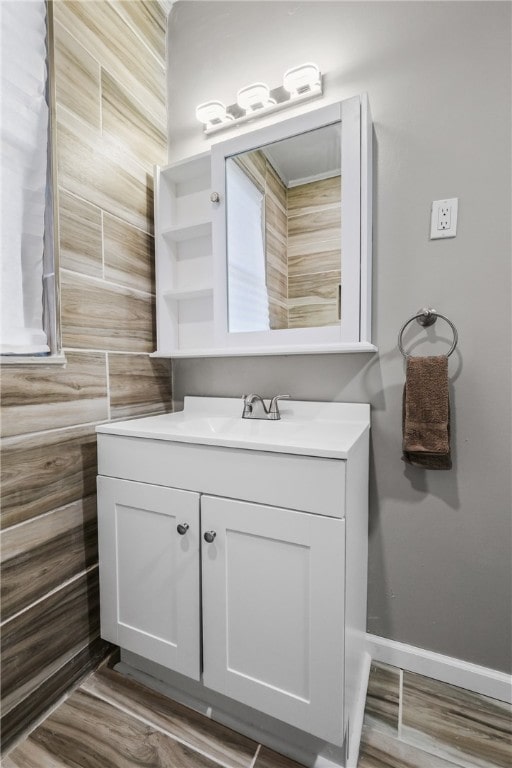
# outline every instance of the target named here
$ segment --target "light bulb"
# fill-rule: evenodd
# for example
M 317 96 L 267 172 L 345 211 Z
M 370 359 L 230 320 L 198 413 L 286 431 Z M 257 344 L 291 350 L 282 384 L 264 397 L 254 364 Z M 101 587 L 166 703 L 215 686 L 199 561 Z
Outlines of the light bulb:
M 226 112 L 226 107 L 221 101 L 211 101 L 198 105 L 196 108 L 196 118 L 207 127 L 210 127 L 223 124 L 233 119 L 233 116 Z
M 241 109 L 250 112 L 270 106 L 276 103 L 274 99 L 270 98 L 270 91 L 269 86 L 264 83 L 259 82 L 243 88 L 238 91 L 237 96 L 237 103 Z
M 307 63 L 288 70 L 284 75 L 283 80 L 283 86 L 285 90 L 289 92 L 291 97 L 295 97 L 317 89 L 321 86 L 321 77 L 319 69 L 314 63 Z

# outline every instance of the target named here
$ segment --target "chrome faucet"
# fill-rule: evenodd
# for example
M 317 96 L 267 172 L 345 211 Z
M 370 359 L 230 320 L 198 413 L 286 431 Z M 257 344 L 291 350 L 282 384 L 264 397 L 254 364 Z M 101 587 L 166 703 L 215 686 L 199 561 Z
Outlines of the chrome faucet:
M 244 395 L 244 405 L 242 418 L 254 419 L 277 420 L 281 418 L 278 405 L 279 399 L 290 399 L 290 394 L 274 396 L 271 400 L 268 410 L 261 396 L 257 394 Z

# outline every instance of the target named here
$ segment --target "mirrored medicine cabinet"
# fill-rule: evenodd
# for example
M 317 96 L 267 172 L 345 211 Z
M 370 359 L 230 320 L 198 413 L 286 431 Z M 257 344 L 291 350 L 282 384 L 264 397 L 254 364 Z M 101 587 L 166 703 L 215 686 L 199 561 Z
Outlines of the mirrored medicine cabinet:
M 372 129 L 367 97 L 359 96 L 215 143 L 210 152 L 156 170 L 155 187 L 156 284 L 157 294 L 157 356 L 184 357 L 374 351 L 371 341 L 371 261 Z

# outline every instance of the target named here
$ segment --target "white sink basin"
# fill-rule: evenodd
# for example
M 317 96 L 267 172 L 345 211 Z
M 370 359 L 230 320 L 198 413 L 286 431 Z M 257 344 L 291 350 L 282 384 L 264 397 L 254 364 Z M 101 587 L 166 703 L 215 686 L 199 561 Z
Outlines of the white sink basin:
M 345 458 L 358 439 L 369 427 L 370 408 L 367 404 L 330 403 L 296 401 L 280 401 L 281 420 L 271 420 L 242 419 L 243 400 L 238 398 L 185 397 L 183 411 L 121 422 L 114 422 L 97 427 L 97 431 L 102 433 L 248 449 L 340 458 Z

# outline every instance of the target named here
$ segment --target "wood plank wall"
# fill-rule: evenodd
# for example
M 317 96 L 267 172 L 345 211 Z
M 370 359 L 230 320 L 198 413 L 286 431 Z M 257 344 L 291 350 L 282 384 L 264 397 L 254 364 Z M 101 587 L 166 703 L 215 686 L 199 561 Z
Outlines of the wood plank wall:
M 107 651 L 99 637 L 98 570 L 95 485 L 97 468 L 95 425 L 106 420 L 171 410 L 170 363 L 148 358 L 155 345 L 153 206 L 153 164 L 166 164 L 165 47 L 166 15 L 160 3 L 152 0 L 85 2 L 60 1 L 53 4 L 57 126 L 54 138 L 57 155 L 62 334 L 66 365 L 4 366 L 2 372 L 2 735 L 4 748 Z

